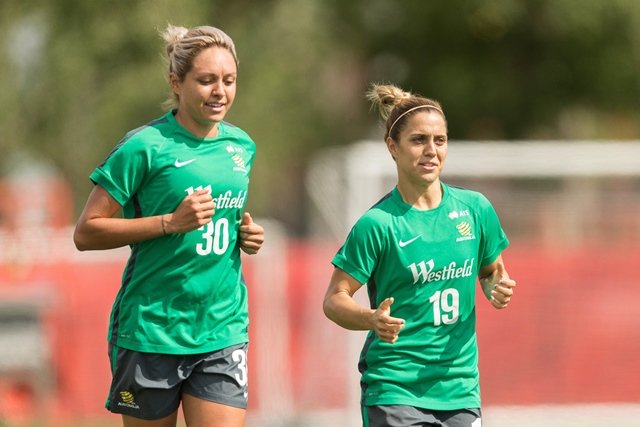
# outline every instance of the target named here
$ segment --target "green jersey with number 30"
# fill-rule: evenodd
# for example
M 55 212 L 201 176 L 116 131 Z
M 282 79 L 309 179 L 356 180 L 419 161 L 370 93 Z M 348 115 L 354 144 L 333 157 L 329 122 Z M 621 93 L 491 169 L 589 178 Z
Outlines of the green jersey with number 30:
M 176 122 L 173 112 L 169 112 L 157 120 L 128 133 L 90 177 L 93 182 L 102 186 L 122 207 L 124 218 L 146 217 L 173 212 L 187 195 L 201 189 L 209 190 L 215 202 L 215 213 L 210 223 L 191 232 L 168 235 L 134 244 L 122 277 L 122 284 L 113 306 L 110 320 L 109 339 L 115 345 L 137 351 L 171 354 L 192 354 L 213 351 L 248 341 L 247 289 L 242 276 L 238 231 L 247 195 L 250 169 L 255 155 L 255 144 L 244 131 L 225 122 L 218 123 L 218 135 L 213 138 L 197 138 Z
M 333 264 L 367 286 L 371 307 L 376 308 L 386 297 L 394 297 L 390 316 L 404 319 L 406 324 L 393 345 L 379 340 L 373 331 L 369 332 L 361 354 L 359 368 L 362 375 L 362 405 L 405 405 L 434 410 L 451 410 L 480 407 L 480 400 L 475 310 L 476 279 L 480 267 L 492 263 L 508 245 L 508 240 L 489 201 L 479 193 L 442 184 L 443 198 L 438 208 L 423 211 L 406 204 L 396 188 L 363 215 L 353 227 L 345 243 L 333 259 Z

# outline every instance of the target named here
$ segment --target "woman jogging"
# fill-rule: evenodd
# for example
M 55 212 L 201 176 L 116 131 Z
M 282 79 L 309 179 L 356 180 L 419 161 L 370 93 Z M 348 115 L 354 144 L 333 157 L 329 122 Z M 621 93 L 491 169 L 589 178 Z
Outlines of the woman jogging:
M 180 403 L 187 426 L 243 426 L 247 400 L 247 363 L 248 323 L 247 290 L 242 274 L 240 250 L 255 255 L 264 241 L 264 230 L 244 211 L 251 168 L 255 153 L 255 144 L 243 130 L 223 121 L 235 98 L 238 62 L 233 40 L 221 30 L 207 26 L 188 29 L 169 25 L 163 33 L 168 57 L 168 75 L 172 94 L 170 111 L 158 119 L 128 133 L 90 176 L 95 185 L 76 226 L 74 241 L 79 250 L 107 249 L 130 245 L 131 253 L 122 276 L 122 283 L 112 308 L 109 331 L 109 353 L 113 377 L 106 405 L 110 411 L 122 414 L 123 426 L 176 426 Z
M 397 186 L 358 220 L 332 262 L 335 268 L 324 301 L 325 315 L 339 325 L 350 330 L 370 330 L 358 361 L 361 374 L 363 426 L 368 427 L 423 426 L 476 427 L 481 425 L 480 397 L 475 312 L 475 288 L 477 277 L 485 294 L 494 307 L 501 309 L 509 304 L 515 285 L 505 270 L 501 254 L 509 243 L 490 202 L 479 193 L 447 185 L 440 180 L 448 149 L 447 122 L 440 104 L 430 99 L 408 93 L 392 85 L 374 85 L 368 94 L 370 100 L 379 107 L 385 122 L 385 143 L 397 169 Z M 362 307 L 352 297 L 363 285 L 367 286 L 371 308 Z

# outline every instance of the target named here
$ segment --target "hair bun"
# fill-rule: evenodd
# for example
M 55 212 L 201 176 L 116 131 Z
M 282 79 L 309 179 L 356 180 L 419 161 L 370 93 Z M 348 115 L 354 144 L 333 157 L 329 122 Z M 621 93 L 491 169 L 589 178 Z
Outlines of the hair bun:
M 166 29 L 162 32 L 162 36 L 166 43 L 166 50 L 169 55 L 173 52 L 175 44 L 176 44 L 186 36 L 189 30 L 187 28 L 179 26 L 168 25 Z
M 367 98 L 373 105 L 378 107 L 381 117 L 386 120 L 390 113 L 396 105 L 400 104 L 403 101 L 412 97 L 412 94 L 401 89 L 396 86 L 388 84 L 377 84 L 373 83 L 367 93 Z

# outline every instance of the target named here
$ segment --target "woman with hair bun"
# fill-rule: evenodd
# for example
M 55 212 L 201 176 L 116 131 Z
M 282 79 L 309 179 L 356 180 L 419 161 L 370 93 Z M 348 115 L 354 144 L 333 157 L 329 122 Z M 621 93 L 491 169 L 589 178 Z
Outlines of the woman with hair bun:
M 397 169 L 397 186 L 373 206 L 356 222 L 343 245 L 332 260 L 334 271 L 325 296 L 323 307 L 327 317 L 345 329 L 370 331 L 363 347 L 358 367 L 361 374 L 363 426 L 368 427 L 444 426 L 449 427 L 480 427 L 481 417 L 475 311 L 475 288 L 477 278 L 486 297 L 495 308 L 503 309 L 510 303 L 516 282 L 507 275 L 501 254 L 509 243 L 494 209 L 488 200 L 480 193 L 447 185 L 440 180 L 448 149 L 448 126 L 442 107 L 437 101 L 409 93 L 393 85 L 373 85 L 366 95 L 379 110 L 385 123 L 385 143 Z M 370 308 L 359 305 L 352 297 L 363 285 L 367 286 Z
M 240 250 L 248 254 L 256 254 L 264 241 L 264 231 L 245 210 L 250 172 L 255 157 L 255 144 L 244 131 L 224 121 L 236 95 L 238 61 L 234 44 L 229 36 L 215 27 L 203 26 L 190 29 L 169 25 L 162 34 L 166 45 L 171 96 L 167 103 L 171 110 L 159 118 L 127 133 L 102 163 L 89 175 L 94 185 L 75 228 L 74 241 L 79 250 L 99 250 L 130 246 L 131 251 L 111 313 L 108 338 L 110 359 L 113 377 L 106 405 L 108 410 L 121 414 L 124 426 L 175 427 L 180 404 L 187 426 L 230 427 L 243 426 L 248 393 L 247 360 L 248 326 L 247 288 L 242 274 Z

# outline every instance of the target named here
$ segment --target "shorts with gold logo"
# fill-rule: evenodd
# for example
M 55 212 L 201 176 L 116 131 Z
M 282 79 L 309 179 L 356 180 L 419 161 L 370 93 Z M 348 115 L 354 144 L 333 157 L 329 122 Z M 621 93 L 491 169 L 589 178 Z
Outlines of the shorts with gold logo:
M 105 406 L 109 411 L 148 420 L 163 418 L 178 410 L 183 392 L 201 399 L 245 409 L 247 405 L 248 389 L 247 353 L 248 344 L 244 343 L 213 352 L 190 355 L 174 355 L 138 352 L 110 345 L 109 351 L 113 377 L 108 398 Z

